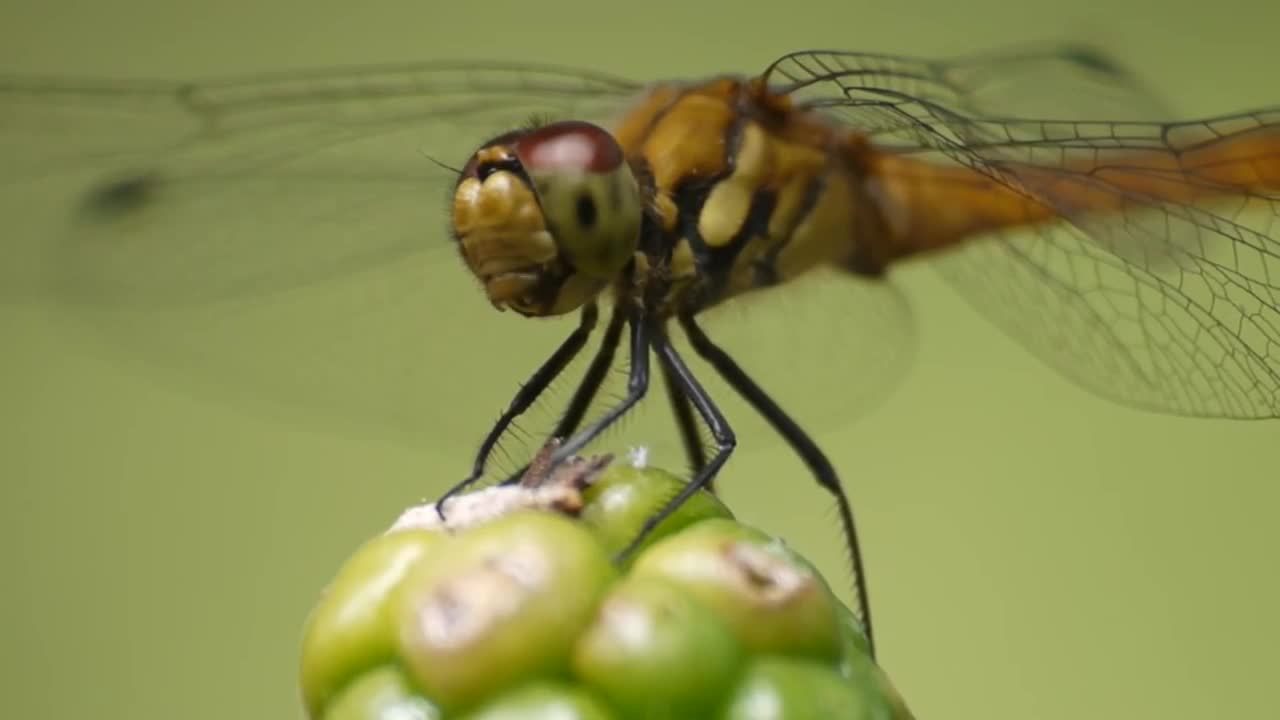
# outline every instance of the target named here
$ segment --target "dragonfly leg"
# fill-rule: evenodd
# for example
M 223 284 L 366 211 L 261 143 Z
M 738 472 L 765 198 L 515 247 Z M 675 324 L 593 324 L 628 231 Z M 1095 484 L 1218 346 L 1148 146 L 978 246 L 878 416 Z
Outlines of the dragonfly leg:
M 852 564 L 858 610 L 866 633 L 870 654 L 874 658 L 874 646 L 868 588 L 851 504 L 844 492 L 835 469 L 825 455 L 808 434 L 769 397 L 723 349 L 713 343 L 697 324 L 692 315 L 681 314 L 679 320 L 696 352 L 717 370 L 720 375 L 783 437 L 808 467 L 819 483 L 833 495 L 836 501 Z
M 566 438 L 576 431 L 603 383 L 607 373 L 613 362 L 621 337 L 622 331 L 626 324 L 626 314 L 619 310 L 615 309 L 603 337 L 601 345 L 574 393 L 552 436 L 556 438 Z M 501 484 L 508 485 L 518 482 L 530 468 L 527 463 L 504 480 Z
M 618 555 L 617 561 L 625 560 L 656 527 L 700 489 L 706 488 L 729 457 L 736 446 L 736 439 L 733 431 L 722 414 L 682 360 L 666 333 L 656 331 L 652 342 L 659 359 L 677 391 L 681 393 L 699 414 L 707 425 L 715 441 L 716 451 L 708 463 L 699 470 L 678 494 L 656 512 L 646 519 L 639 532 Z
M 649 357 L 650 328 L 643 309 L 637 305 L 630 308 L 628 323 L 630 327 L 630 364 L 626 395 L 621 401 L 593 423 L 563 442 L 552 455 L 550 463 L 553 468 L 580 451 L 630 410 L 646 394 L 649 383 Z
M 660 366 L 663 370 L 669 402 L 679 430 L 691 473 L 697 474 L 707 465 L 706 451 L 693 414 L 693 408 L 689 399 L 679 388 L 679 380 L 675 378 L 669 365 L 661 362 Z M 708 480 L 707 489 L 714 491 L 712 482 Z
M 626 321 L 626 314 L 619 310 L 615 310 L 606 329 L 601 346 L 571 399 L 552 436 L 565 439 L 576 431 L 599 390 L 614 359 Z
M 488 459 L 497 443 L 513 421 L 530 406 L 567 366 L 584 346 L 598 319 L 598 307 L 593 302 L 583 308 L 578 325 L 556 350 L 521 387 L 481 444 L 476 454 L 471 473 L 463 480 L 452 487 L 436 501 L 437 514 L 444 520 L 444 505 L 447 500 L 472 484 L 482 476 Z
M 622 312 L 615 311 L 605 332 L 602 344 L 570 402 L 553 435 L 557 438 L 566 438 L 576 431 L 591 403 L 594 399 L 614 358 L 626 317 Z M 678 381 L 672 377 L 667 365 L 663 364 L 662 368 L 666 379 L 667 393 L 671 406 L 692 471 L 696 473 L 706 465 L 706 452 L 700 436 L 689 400 L 678 388 Z M 527 463 L 503 481 L 504 485 L 514 484 L 522 478 L 529 468 Z M 708 489 L 712 489 L 711 483 L 707 484 Z

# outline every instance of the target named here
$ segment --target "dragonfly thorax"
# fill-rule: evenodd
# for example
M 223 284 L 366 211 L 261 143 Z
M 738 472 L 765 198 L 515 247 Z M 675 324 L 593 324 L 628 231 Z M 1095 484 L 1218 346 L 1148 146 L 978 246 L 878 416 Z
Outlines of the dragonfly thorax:
M 500 309 L 510 307 L 525 315 L 556 315 L 573 311 L 599 294 L 630 261 L 639 243 L 643 212 L 642 192 L 616 141 L 606 131 L 588 123 L 568 121 L 502 135 L 479 148 L 462 171 L 455 189 L 452 217 L 453 232 L 467 266 L 482 283 L 491 302 Z

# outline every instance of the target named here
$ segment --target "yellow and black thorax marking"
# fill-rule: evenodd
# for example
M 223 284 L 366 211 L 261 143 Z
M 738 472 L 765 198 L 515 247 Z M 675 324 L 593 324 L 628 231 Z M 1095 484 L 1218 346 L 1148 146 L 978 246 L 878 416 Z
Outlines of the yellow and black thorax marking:
M 627 157 L 650 172 L 654 192 L 652 202 L 670 288 L 663 310 L 701 309 L 743 293 L 788 281 L 820 265 L 833 265 L 856 271 L 878 272 L 860 259 L 858 223 L 875 214 L 860 191 L 867 146 L 862 137 L 830 125 L 808 113 L 792 109 L 787 97 L 770 94 L 759 82 L 737 78 L 719 78 L 697 86 L 662 85 L 650 89 L 612 130 Z

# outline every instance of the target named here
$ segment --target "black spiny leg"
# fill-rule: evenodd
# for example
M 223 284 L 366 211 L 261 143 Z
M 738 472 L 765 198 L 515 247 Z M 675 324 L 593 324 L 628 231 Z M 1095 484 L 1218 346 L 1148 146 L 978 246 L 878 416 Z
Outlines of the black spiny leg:
M 673 374 L 668 363 L 660 363 L 664 376 L 669 402 L 679 430 L 691 473 L 695 474 L 701 471 L 707 464 L 706 453 L 693 413 L 693 408 L 687 396 L 680 390 L 679 381 Z M 714 491 L 712 483 L 708 481 L 706 489 Z
M 627 392 L 623 400 L 613 407 L 598 420 L 566 440 L 555 450 L 550 459 L 550 466 L 555 467 L 580 451 L 600 434 L 616 422 L 645 395 L 649 384 L 649 329 L 643 308 L 636 303 L 628 309 L 628 324 L 630 328 L 630 363 Z
M 623 560 L 638 548 L 641 542 L 664 520 L 700 489 L 706 488 L 729 457 L 736 445 L 736 438 L 729 424 L 684 363 L 665 332 L 654 330 L 652 342 L 661 363 L 665 366 L 679 391 L 686 397 L 708 426 L 716 445 L 716 452 L 705 466 L 701 468 L 678 494 L 645 521 L 638 534 L 618 555 L 618 560 Z
M 613 362 L 626 322 L 626 314 L 620 309 L 615 309 L 603 336 L 602 343 L 557 425 L 552 437 L 565 438 L 573 434 L 578 428 L 601 386 Z
M 851 559 L 855 579 L 857 601 L 867 637 L 870 655 L 874 658 L 875 649 L 872 628 L 868 589 L 851 505 L 842 488 L 834 468 L 816 444 L 740 367 L 725 351 L 713 343 L 689 315 L 680 315 L 679 320 L 696 352 L 710 363 L 729 384 L 756 409 L 787 442 L 806 464 L 819 483 L 835 497 Z
M 446 500 L 468 487 L 482 476 L 488 459 L 497 443 L 517 416 L 523 413 L 569 364 L 585 344 L 596 324 L 598 317 L 598 307 L 593 303 L 583 307 L 579 324 L 548 359 L 539 367 L 525 384 L 521 386 L 507 408 L 500 417 L 482 443 L 475 457 L 471 474 L 448 490 L 436 503 L 437 514 L 444 520 L 443 508 Z
M 621 309 L 615 309 L 603 336 L 601 345 L 574 393 L 552 436 L 561 439 L 566 438 L 576 431 L 599 390 L 613 362 L 621 337 L 622 331 L 626 324 L 626 315 Z M 530 465 L 526 464 L 504 480 L 501 484 L 509 485 L 521 481 Z

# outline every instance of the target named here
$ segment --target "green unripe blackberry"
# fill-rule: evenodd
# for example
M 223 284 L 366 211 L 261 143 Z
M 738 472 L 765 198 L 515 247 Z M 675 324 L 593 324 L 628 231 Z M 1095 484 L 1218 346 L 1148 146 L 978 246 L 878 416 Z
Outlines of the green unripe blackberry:
M 683 488 L 683 479 L 660 470 L 608 463 L 607 459 L 569 461 L 549 475 L 510 486 L 484 489 L 449 500 L 443 522 L 432 505 L 410 508 L 389 530 L 358 549 L 333 579 L 306 623 L 301 662 L 302 697 L 313 720 L 622 720 L 722 718 L 726 720 L 910 720 L 911 714 L 868 653 L 861 627 L 810 564 L 778 539 L 735 521 L 729 510 L 710 493 L 697 493 L 621 563 L 614 561 L 650 514 Z

